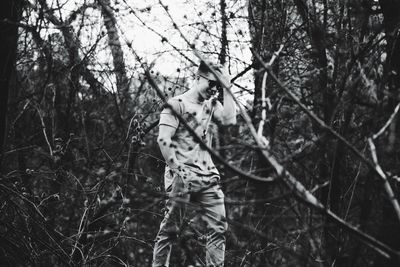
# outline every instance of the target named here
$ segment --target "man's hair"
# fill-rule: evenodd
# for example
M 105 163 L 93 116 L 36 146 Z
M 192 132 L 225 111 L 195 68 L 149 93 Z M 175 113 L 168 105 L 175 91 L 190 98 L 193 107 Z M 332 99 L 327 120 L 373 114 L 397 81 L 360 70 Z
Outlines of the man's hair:
M 209 69 L 211 68 L 215 71 L 221 74 L 222 74 L 221 68 L 222 70 L 222 65 L 220 64 L 214 64 L 209 62 L 201 61 L 199 66 L 198 69 L 197 74 L 201 76 L 204 76 L 212 80 L 216 80 L 211 70 Z

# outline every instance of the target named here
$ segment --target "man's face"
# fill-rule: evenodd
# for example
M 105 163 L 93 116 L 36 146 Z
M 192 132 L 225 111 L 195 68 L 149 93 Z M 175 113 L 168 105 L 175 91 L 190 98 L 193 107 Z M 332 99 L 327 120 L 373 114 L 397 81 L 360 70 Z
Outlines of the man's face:
M 214 95 L 218 93 L 217 85 L 219 84 L 218 82 L 205 76 L 200 75 L 199 80 L 199 93 L 202 97 L 203 99 L 207 100 L 214 96 Z

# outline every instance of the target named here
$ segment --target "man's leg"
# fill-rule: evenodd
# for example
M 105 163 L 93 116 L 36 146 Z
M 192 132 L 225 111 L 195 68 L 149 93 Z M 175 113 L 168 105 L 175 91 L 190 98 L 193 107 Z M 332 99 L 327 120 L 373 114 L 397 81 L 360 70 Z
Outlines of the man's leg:
M 189 202 L 189 194 L 185 190 L 184 184 L 181 178 L 178 176 L 174 178 L 172 185 L 172 190 L 167 201 L 166 206 L 167 211 L 160 225 L 160 229 L 157 235 L 153 253 L 153 261 L 152 266 L 155 267 L 165 266 L 169 266 L 169 258 L 171 253 L 172 243 L 176 239 L 179 232 L 181 224 L 185 214 L 186 207 L 185 203 Z
M 200 193 L 199 200 L 203 214 L 203 218 L 207 224 L 207 230 L 208 234 L 206 246 L 206 266 L 209 267 L 213 266 L 218 267 L 224 267 L 225 247 L 225 233 L 227 229 L 227 225 L 225 209 L 224 202 L 224 195 L 218 184 L 207 189 Z

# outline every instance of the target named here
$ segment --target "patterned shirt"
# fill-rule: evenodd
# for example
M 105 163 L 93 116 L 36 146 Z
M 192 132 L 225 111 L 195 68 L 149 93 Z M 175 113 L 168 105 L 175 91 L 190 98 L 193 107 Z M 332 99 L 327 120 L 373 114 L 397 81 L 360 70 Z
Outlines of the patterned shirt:
M 205 176 L 220 175 L 214 164 L 208 151 L 200 145 L 182 123 L 180 123 L 178 117 L 174 115 L 170 107 L 165 107 L 160 115 L 159 125 L 167 125 L 176 128 L 176 132 L 172 138 L 172 148 L 175 148 L 176 157 L 179 163 L 183 164 L 189 172 Z M 213 100 L 206 100 L 201 104 L 189 98 L 183 94 L 170 99 L 168 103 L 187 123 L 206 144 L 211 147 L 213 134 L 216 129 L 214 121 L 216 121 L 214 114 L 217 109 L 223 109 L 222 105 L 219 101 Z M 165 186 L 167 189 L 172 182 L 172 178 L 169 171 L 168 165 L 165 172 Z

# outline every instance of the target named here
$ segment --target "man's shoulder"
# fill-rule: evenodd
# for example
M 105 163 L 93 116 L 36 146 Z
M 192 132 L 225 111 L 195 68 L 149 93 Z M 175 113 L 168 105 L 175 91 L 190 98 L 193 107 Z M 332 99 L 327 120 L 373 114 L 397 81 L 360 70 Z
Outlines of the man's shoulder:
M 167 109 L 173 109 L 177 112 L 181 114 L 183 114 L 185 109 L 185 102 L 186 102 L 184 97 L 181 96 L 183 95 L 178 95 L 173 97 L 172 97 L 167 100 L 167 104 L 165 106 L 164 110 Z
M 185 98 L 182 94 L 180 95 L 179 95 L 169 98 L 167 102 L 176 103 L 182 103 L 186 102 Z
M 170 98 L 168 101 L 172 106 L 178 106 L 183 110 L 190 109 L 190 108 L 193 104 L 188 97 L 184 94 L 181 94 Z

